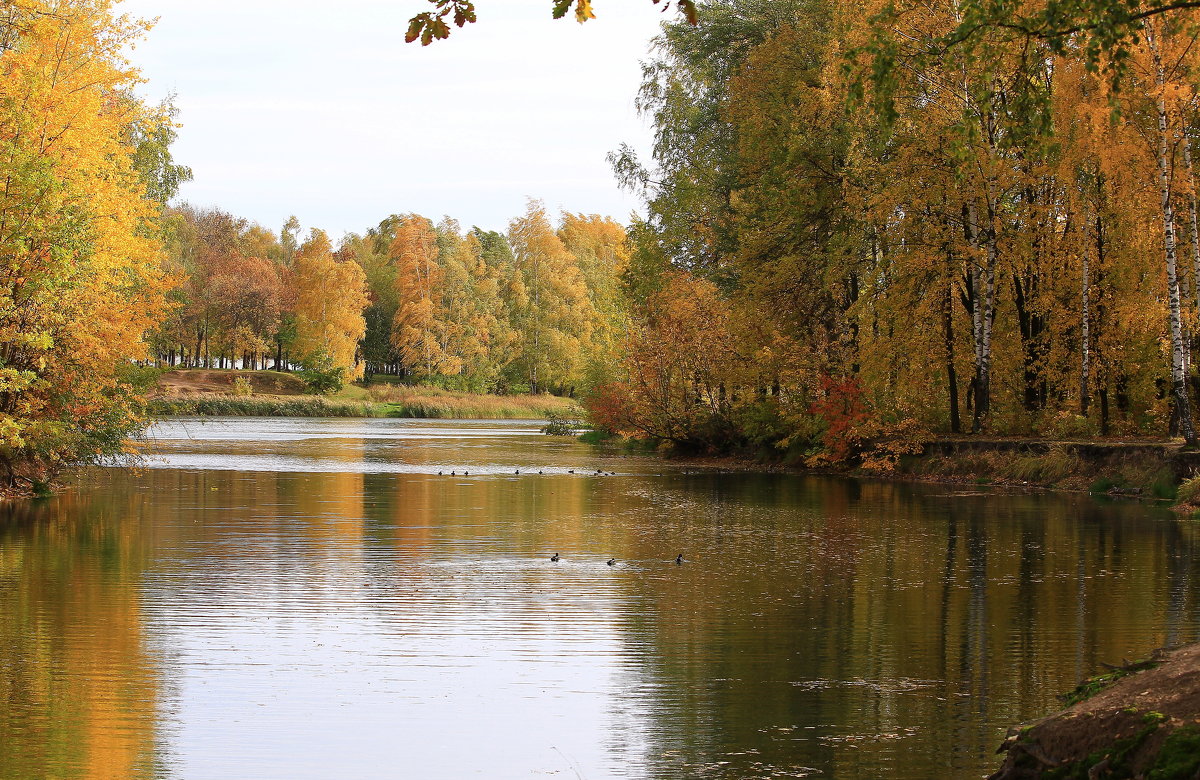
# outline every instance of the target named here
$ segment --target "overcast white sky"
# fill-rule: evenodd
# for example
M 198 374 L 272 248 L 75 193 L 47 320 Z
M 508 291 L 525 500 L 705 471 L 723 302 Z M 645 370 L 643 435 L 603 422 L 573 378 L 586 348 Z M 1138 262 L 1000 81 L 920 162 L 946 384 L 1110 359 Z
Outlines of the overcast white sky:
M 479 21 L 426 48 L 402 42 L 409 17 L 428 6 L 421 0 L 124 0 L 118 11 L 160 21 L 130 56 L 149 81 L 142 91 L 154 102 L 175 91 L 183 125 L 173 151 L 177 161 L 192 166 L 195 180 L 181 188 L 180 200 L 219 207 L 277 230 L 289 214 L 297 214 L 305 228 L 322 227 L 336 240 L 345 232 L 363 232 L 391 213 L 417 212 L 436 220 L 448 213 L 464 225 L 504 231 L 510 218 L 524 212 L 526 197 L 542 198 L 551 210 L 607 214 L 625 222 L 638 203 L 617 188 L 604 156 L 624 141 L 646 150 L 651 132 L 633 110 L 640 65 L 664 15 L 647 0 L 603 0 L 595 4 L 598 18 L 585 24 L 550 18 L 551 0 L 479 0 Z

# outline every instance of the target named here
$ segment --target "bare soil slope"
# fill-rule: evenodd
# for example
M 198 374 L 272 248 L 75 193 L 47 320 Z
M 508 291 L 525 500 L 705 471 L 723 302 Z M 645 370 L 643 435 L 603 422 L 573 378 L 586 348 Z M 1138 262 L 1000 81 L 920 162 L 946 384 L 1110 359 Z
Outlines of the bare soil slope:
M 255 394 L 264 395 L 303 395 L 307 393 L 304 383 L 296 376 L 280 372 L 189 369 L 164 372 L 158 380 L 158 396 L 198 395 L 233 395 L 235 378 L 240 377 L 248 379 Z
M 1122 676 L 1119 672 L 1106 676 L 1116 679 L 1094 695 L 1035 723 L 1012 731 L 999 752 L 1007 752 L 1002 768 L 988 780 L 1030 780 L 1037 778 L 1100 780 L 1107 778 L 1145 778 L 1149 780 L 1195 780 L 1200 778 L 1200 642 L 1169 652 L 1158 652 L 1151 662 L 1153 668 Z M 1096 678 L 1080 688 L 1103 686 L 1104 678 Z

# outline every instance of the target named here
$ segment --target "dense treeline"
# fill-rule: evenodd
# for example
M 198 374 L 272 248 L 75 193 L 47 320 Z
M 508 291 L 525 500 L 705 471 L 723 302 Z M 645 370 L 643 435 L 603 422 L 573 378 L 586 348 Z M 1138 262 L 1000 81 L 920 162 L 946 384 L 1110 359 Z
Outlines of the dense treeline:
M 941 432 L 1077 435 L 1179 434 L 1196 443 L 1189 396 L 1200 390 L 1192 357 L 1200 341 L 1200 219 L 1193 160 L 1199 101 L 1196 11 L 1160 8 L 1122 17 L 1114 38 L 1100 21 L 1079 33 L 1027 34 L 1021 21 L 1045 16 L 1035 2 L 1011 25 L 996 25 L 997 5 L 960 46 L 953 40 L 980 12 L 975 3 L 802 0 L 732 0 L 700 4 L 702 23 L 668 22 L 647 63 L 639 105 L 656 126 L 653 160 L 644 165 L 627 149 L 613 156 L 618 177 L 645 196 L 647 217 L 626 230 L 610 219 L 567 213 L 554 223 L 536 200 L 502 234 L 403 213 L 337 243 L 291 219 L 278 233 L 215 209 L 166 206 L 190 172 L 171 159 L 175 110 L 143 103 L 133 91 L 139 77 L 123 55 L 147 26 L 113 14 L 111 0 L 16 0 L 0 12 L 0 480 L 35 486 L 62 464 L 110 457 L 143 422 L 139 360 L 189 366 L 302 369 L 319 388 L 378 372 L 460 389 L 586 394 L 596 423 L 696 448 L 764 447 L 819 461 L 855 459 L 884 466 L 922 437 Z
M 348 234 L 335 251 L 325 233 L 315 230 L 301 243 L 299 221 L 291 217 L 278 234 L 215 209 L 169 208 L 166 219 L 171 269 L 179 283 L 172 294 L 177 305 L 154 339 L 157 361 L 172 366 L 302 369 L 319 385 L 332 386 L 370 374 L 389 374 L 456 388 L 483 391 L 551 391 L 569 395 L 591 385 L 610 362 L 623 311 L 618 283 L 627 263 L 625 228 L 607 218 L 566 213 L 555 227 L 536 200 L 521 217 L 512 220 L 507 235 L 475 228 L 467 232 L 449 217 L 436 224 L 417 214 L 392 215 L 362 235 Z
M 657 128 L 652 165 L 642 165 L 628 148 L 613 157 L 619 175 L 646 196 L 648 219 L 633 228 L 630 288 L 639 310 L 622 377 L 593 398 L 594 413 L 604 424 L 694 446 L 765 445 L 821 458 L 861 455 L 887 460 L 923 434 L 960 431 L 1055 435 L 1180 433 L 1195 441 L 1188 400 L 1197 383 L 1192 361 L 1200 302 L 1200 241 L 1193 167 L 1200 51 L 1194 13 L 1182 11 L 1151 17 L 1122 65 L 1123 78 L 1115 85 L 1081 48 L 987 31 L 971 50 L 934 46 L 958 21 L 954 2 L 840 4 L 823 0 L 736 0 L 702 5 L 702 25 L 667 24 L 646 70 L 639 104 Z

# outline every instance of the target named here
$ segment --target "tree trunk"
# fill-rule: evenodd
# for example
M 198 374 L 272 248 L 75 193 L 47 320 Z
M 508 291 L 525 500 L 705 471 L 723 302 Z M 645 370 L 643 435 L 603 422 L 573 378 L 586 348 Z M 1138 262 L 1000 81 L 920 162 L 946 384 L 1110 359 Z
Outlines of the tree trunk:
M 997 257 L 993 208 L 988 197 L 989 226 L 984 236 L 985 245 L 981 246 L 981 240 L 977 209 L 973 203 L 968 206 L 970 239 L 974 253 L 969 266 L 972 284 L 975 291 L 975 305 L 973 309 L 973 331 L 975 350 L 975 375 L 973 381 L 973 409 L 972 432 L 977 433 L 983 429 L 984 421 L 990 410 L 990 378 L 992 327 L 994 322 L 995 286 L 995 272 Z M 982 252 L 984 262 L 979 261 Z
M 1086 418 L 1088 414 L 1090 399 L 1089 381 L 1090 377 L 1090 299 L 1089 246 L 1085 228 L 1082 256 L 1081 315 L 1081 355 L 1080 378 L 1080 414 Z M 1088 220 L 1084 218 L 1084 225 L 1088 225 Z
M 1197 439 L 1192 420 L 1185 373 L 1180 291 L 1177 269 L 1177 251 L 1171 187 L 1170 135 L 1166 102 L 1164 92 L 1166 80 L 1153 22 L 1146 27 L 1146 39 L 1154 61 L 1158 93 L 1155 100 L 1158 129 L 1157 163 L 1164 238 L 1164 251 L 1167 270 L 1171 353 L 1171 392 L 1180 429 L 1188 446 L 1196 446 Z
M 948 282 L 946 286 L 946 293 L 943 308 L 943 324 L 948 391 L 949 415 L 950 429 L 952 433 L 961 433 L 961 421 L 959 411 L 958 390 L 955 360 L 953 320 L 953 284 Z
M 1190 187 L 1189 197 L 1190 227 L 1193 261 L 1192 291 L 1195 305 L 1200 309 L 1200 215 L 1198 215 L 1198 201 L 1189 139 L 1185 127 L 1185 134 L 1182 146 L 1185 165 Z

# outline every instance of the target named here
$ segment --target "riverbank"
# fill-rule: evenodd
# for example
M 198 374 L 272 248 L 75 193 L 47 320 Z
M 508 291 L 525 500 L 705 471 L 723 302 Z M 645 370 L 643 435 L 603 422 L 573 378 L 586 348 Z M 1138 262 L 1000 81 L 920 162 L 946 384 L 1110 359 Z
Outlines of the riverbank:
M 832 474 L 864 478 L 984 486 L 1042 489 L 1177 502 L 1180 512 L 1200 512 L 1200 452 L 1185 450 L 1181 442 L 1157 440 L 1064 441 L 1014 438 L 959 438 L 938 439 L 924 443 L 921 453 L 902 456 L 889 471 L 850 466 L 825 465 L 817 468 L 775 457 L 770 453 L 743 453 L 739 455 L 699 456 L 660 448 L 663 457 L 700 468 L 806 474 Z M 618 438 L 604 440 L 609 447 L 646 450 L 646 443 Z
M 926 443 L 921 454 L 901 458 L 897 465 L 896 473 L 910 478 L 989 485 L 1035 486 L 1061 490 L 1162 499 L 1176 499 L 1180 487 L 1200 471 L 1200 453 L 1184 449 L 1180 441 L 1063 441 L 994 438 L 982 439 L 938 439 Z
M 1013 729 L 999 751 L 1005 753 L 1004 765 L 988 780 L 1034 780 L 1054 778 L 1091 778 L 1142 777 L 1157 780 L 1190 780 L 1200 775 L 1200 642 L 1169 652 L 1158 652 L 1149 660 L 1119 667 L 1084 682 L 1065 698 L 1071 706 L 1042 720 Z
M 439 388 L 383 383 L 365 386 L 348 385 L 337 393 L 327 396 L 310 394 L 297 376 L 281 372 L 190 369 L 165 372 L 159 377 L 155 391 L 148 400 L 148 411 L 155 416 L 354 417 L 445 419 L 542 419 L 552 415 L 564 417 L 578 415 L 580 411 L 575 400 L 546 394 L 530 395 L 493 395 L 444 390 Z

